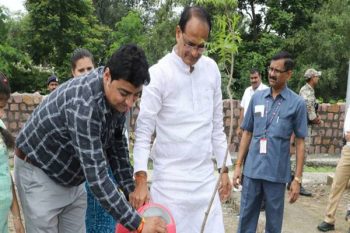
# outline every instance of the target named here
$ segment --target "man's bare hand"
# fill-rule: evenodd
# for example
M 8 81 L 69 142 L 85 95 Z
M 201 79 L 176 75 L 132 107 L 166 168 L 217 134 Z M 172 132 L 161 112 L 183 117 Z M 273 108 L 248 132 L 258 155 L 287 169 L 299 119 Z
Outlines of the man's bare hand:
M 228 173 L 223 173 L 221 177 L 221 179 L 219 188 L 218 192 L 219 191 L 220 200 L 223 202 L 227 201 L 229 198 L 231 194 L 232 189 L 232 185 L 229 178 Z
M 289 199 L 288 197 L 289 203 L 293 204 L 291 203 L 293 203 L 298 199 L 300 191 L 300 185 L 297 181 L 293 180 L 291 183 L 290 189 L 288 193 Z
M 167 229 L 166 222 L 160 217 L 146 217 L 145 220 L 144 227 L 142 231 L 142 233 L 167 233 Z
M 236 166 L 234 171 L 233 178 L 233 182 L 232 182 L 234 187 L 238 189 L 239 187 L 240 184 L 241 186 L 241 168 L 240 166 Z
M 242 134 L 243 132 L 241 128 L 239 126 L 236 130 L 236 134 L 239 139 L 243 138 L 242 137 Z
M 321 120 L 319 116 L 318 115 L 315 119 L 311 120 L 312 124 L 321 124 L 322 121 Z
M 16 233 L 25 233 L 25 230 L 22 222 L 20 218 L 13 218 L 13 223 L 15 230 Z
M 147 177 L 146 173 L 141 173 L 143 174 L 135 174 L 135 188 L 134 192 L 130 193 L 129 196 L 129 201 L 132 206 L 136 209 L 140 208 L 141 207 L 145 204 L 149 202 L 150 198 L 150 196 L 147 183 Z

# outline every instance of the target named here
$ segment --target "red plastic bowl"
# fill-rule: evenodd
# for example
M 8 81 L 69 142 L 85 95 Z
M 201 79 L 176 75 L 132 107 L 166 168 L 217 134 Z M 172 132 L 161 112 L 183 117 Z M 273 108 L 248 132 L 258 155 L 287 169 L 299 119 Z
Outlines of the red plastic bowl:
M 176 228 L 174 219 L 169 210 L 165 207 L 159 204 L 155 203 L 149 203 L 139 208 L 138 211 L 142 217 L 151 217 L 158 216 L 162 218 L 167 224 L 167 232 L 170 233 L 176 233 Z M 119 223 L 118 223 L 116 227 L 116 229 L 115 233 L 133 233 Z

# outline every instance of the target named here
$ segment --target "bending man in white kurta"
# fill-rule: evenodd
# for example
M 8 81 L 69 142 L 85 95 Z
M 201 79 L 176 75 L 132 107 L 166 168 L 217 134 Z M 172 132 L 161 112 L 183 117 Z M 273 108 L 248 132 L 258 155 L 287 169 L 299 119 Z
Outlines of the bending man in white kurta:
M 165 205 L 172 213 L 175 219 L 177 232 L 184 233 L 195 233 L 200 232 L 202 222 L 215 185 L 214 167 L 211 157 L 213 153 L 216 157 L 218 168 L 222 167 L 227 145 L 226 137 L 224 133 L 221 85 L 221 77 L 217 64 L 211 59 L 202 55 L 204 44 L 208 38 L 211 25 L 207 12 L 203 8 L 195 7 L 187 7 L 181 15 L 180 22 L 176 29 L 176 39 L 177 43 L 172 52 L 163 57 L 158 63 L 150 68 L 151 82 L 143 91 L 136 131 L 136 140 L 134 150 L 134 164 L 136 183 L 136 188 L 130 199 L 131 204 L 137 208 L 149 200 L 147 185 L 147 164 L 150 153 L 151 136 L 156 130 L 157 136 L 152 155 L 154 169 L 150 194 L 151 201 Z M 225 233 L 220 198 L 226 199 L 231 192 L 232 187 L 226 171 L 222 177 L 219 193 L 216 197 L 205 228 L 205 233 Z M 226 164 L 230 166 L 232 160 L 228 159 Z

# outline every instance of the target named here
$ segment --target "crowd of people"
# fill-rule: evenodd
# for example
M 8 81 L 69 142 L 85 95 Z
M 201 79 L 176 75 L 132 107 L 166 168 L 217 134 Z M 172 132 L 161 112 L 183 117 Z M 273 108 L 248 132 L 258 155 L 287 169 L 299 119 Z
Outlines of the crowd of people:
M 0 233 L 7 232 L 7 217 L 11 209 L 16 233 L 71 233 L 87 232 L 113 233 L 118 222 L 131 231 L 142 233 L 167 233 L 167 221 L 159 216 L 141 216 L 136 210 L 151 201 L 168 207 L 175 220 L 178 233 L 199 233 L 216 181 L 212 155 L 214 155 L 220 173 L 220 184 L 207 220 L 204 233 L 225 233 L 221 203 L 230 197 L 232 187 L 242 186 L 238 233 L 255 233 L 262 204 L 266 213 L 266 223 L 265 232 L 279 233 L 282 229 L 286 184 L 289 183 L 288 201 L 293 204 L 300 195 L 312 196 L 301 185 L 306 150 L 308 146 L 308 135 L 312 134 L 311 125 L 321 124 L 314 91 L 322 72 L 309 68 L 305 73 L 305 85 L 298 95 L 288 88 L 287 82 L 293 77 L 294 62 L 290 53 L 283 51 L 272 57 L 268 67 L 268 86 L 262 83 L 261 73 L 257 68 L 250 71 L 250 86 L 245 90 L 241 103 L 239 126 L 236 132 L 240 139 L 239 153 L 234 164 L 233 180 L 229 179 L 228 170 L 232 166 L 231 157 L 225 161 L 227 142 L 223 124 L 223 110 L 220 72 L 217 63 L 203 53 L 212 28 L 210 16 L 204 8 L 194 6 L 183 9 L 175 33 L 176 43 L 172 50 L 150 68 L 143 50 L 138 46 L 131 44 L 124 45 L 114 52 L 105 66 L 95 68 L 93 56 L 88 50 L 80 48 L 73 52 L 71 60 L 71 70 L 73 78 L 61 84 L 54 74 L 47 79 L 47 88 L 50 93 L 34 111 L 17 136 L 15 142 L 0 120 Z M 350 142 L 343 148 L 324 221 L 317 227 L 321 232 L 334 229 L 334 215 L 340 198 L 350 177 L 349 168 Z M 136 124 L 133 164 L 130 160 L 125 121 L 129 110 L 140 97 L 140 110 Z M 0 108 L 1 114 L 11 94 L 8 79 L 0 72 Z M 23 212 L 25 227 L 22 223 L 19 204 L 8 166 L 8 152 L 14 147 L 15 159 L 14 178 Z M 147 173 L 149 157 L 153 160 L 152 184 L 149 190 Z M 350 141 L 350 117 L 348 113 L 344 125 L 346 140 Z M 296 147 L 296 159 L 295 168 L 291 170 L 291 147 L 294 143 Z M 152 143 L 156 131 L 156 140 Z

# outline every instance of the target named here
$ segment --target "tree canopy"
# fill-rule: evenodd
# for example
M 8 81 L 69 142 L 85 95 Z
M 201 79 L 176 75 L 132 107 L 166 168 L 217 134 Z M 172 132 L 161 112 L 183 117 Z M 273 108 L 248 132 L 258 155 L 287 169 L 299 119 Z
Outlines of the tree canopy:
M 295 58 L 297 65 L 289 86 L 296 91 L 304 84 L 303 73 L 309 66 L 323 71 L 317 91 L 324 101 L 345 99 L 347 71 L 350 54 L 350 16 L 350 0 L 184 0 L 145 1 L 125 0 L 87 0 L 71 1 L 49 0 L 26 0 L 25 5 L 28 13 L 20 15 L 13 15 L 4 7 L 0 5 L 0 70 L 8 75 L 13 90 L 23 92 L 40 91 L 45 92 L 47 77 L 53 72 L 62 80 L 70 79 L 70 55 L 76 47 L 88 48 L 94 55 L 97 65 L 103 65 L 110 54 L 121 45 L 127 43 L 135 43 L 144 48 L 150 64 L 154 63 L 172 49 L 175 42 L 175 29 L 180 13 L 184 6 L 198 4 L 208 9 L 215 23 L 208 43 L 208 54 L 217 61 L 222 71 L 223 85 L 231 75 L 235 81 L 231 88 L 235 98 L 241 98 L 244 90 L 249 84 L 248 76 L 250 68 L 260 69 L 266 82 L 266 68 L 272 55 L 280 50 L 286 50 L 292 53 Z M 227 55 L 234 51 L 234 59 L 228 59 Z M 230 35 L 229 28 L 234 28 L 235 33 Z M 234 67 L 232 74 L 226 70 Z

